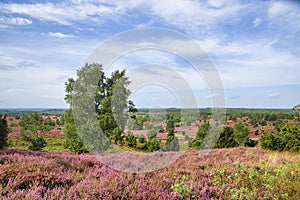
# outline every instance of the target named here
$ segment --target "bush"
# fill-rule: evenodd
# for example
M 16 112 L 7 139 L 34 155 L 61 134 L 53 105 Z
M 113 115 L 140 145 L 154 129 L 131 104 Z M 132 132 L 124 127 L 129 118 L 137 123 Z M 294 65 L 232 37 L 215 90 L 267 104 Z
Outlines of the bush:
M 42 150 L 42 148 L 46 146 L 47 142 L 46 144 L 46 141 L 43 136 L 37 136 L 31 139 L 31 146 L 30 144 L 29 149 L 34 151 L 38 151 Z
M 253 147 L 255 146 L 259 143 L 250 139 L 249 134 L 250 130 L 248 126 L 244 123 L 242 122 L 238 122 L 240 123 L 235 124 L 233 128 L 229 126 L 220 127 L 216 126 L 210 127 L 209 123 L 205 123 L 200 126 L 199 126 L 196 137 L 194 140 L 192 140 L 189 146 L 193 149 L 205 148 L 228 148 L 242 146 Z
M 152 152 L 155 151 L 159 150 L 161 147 L 160 148 L 161 143 L 159 139 L 155 138 L 152 138 L 148 143 L 148 151 Z
M 265 149 L 275 150 L 280 151 L 287 151 L 300 152 L 300 129 L 299 125 L 286 125 L 282 127 L 278 127 L 275 131 L 268 133 L 263 134 L 260 139 L 261 147 Z

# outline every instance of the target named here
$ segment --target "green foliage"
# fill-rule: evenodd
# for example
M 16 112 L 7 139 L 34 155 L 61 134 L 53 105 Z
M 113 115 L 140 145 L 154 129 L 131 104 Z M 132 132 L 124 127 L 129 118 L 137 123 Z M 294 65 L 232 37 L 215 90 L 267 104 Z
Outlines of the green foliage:
M 154 129 L 150 129 L 149 131 L 148 129 L 147 136 L 148 140 L 150 140 L 156 137 L 157 135 L 157 131 Z
M 272 132 L 263 134 L 260 139 L 261 147 L 265 149 L 275 150 L 280 151 L 287 151 L 300 152 L 300 129 L 299 125 L 291 125 L 287 124 L 282 127 L 277 127 L 277 129 Z
M 175 179 L 175 183 L 172 185 L 171 186 L 171 190 L 172 190 L 177 193 L 180 199 L 189 199 L 190 195 L 193 190 L 193 185 L 190 184 L 190 185 L 186 183 L 187 179 L 188 178 L 184 176 L 180 178 L 175 175 L 174 175 L 173 179 Z
M 209 130 L 209 123 L 205 123 L 199 126 L 196 134 L 196 138 L 193 140 L 192 141 L 190 147 L 193 148 L 199 148 L 203 142 L 205 137 L 207 134 Z
M 44 125 L 47 126 L 55 126 L 55 122 L 52 120 L 51 119 L 49 116 L 48 117 L 44 119 Z
M 258 140 L 253 140 L 249 138 L 248 137 L 244 144 L 244 146 L 249 147 L 254 147 L 258 145 Z
M 43 136 L 39 136 L 37 135 L 31 139 L 31 144 L 28 148 L 31 150 L 36 151 L 38 151 L 43 150 L 41 149 L 47 145 L 45 138 Z
M 37 113 L 34 113 L 30 114 L 22 116 L 19 122 L 20 130 L 21 133 L 32 133 L 36 134 L 39 132 L 37 131 L 42 131 L 44 129 L 43 118 Z
M 2 117 L 2 115 L 0 115 L 0 150 L 6 149 L 6 148 L 8 145 L 8 138 L 7 140 L 8 130 L 7 121 L 5 117 Z
M 121 144 L 122 146 L 123 142 L 123 133 L 122 129 L 121 129 L 118 127 L 116 127 L 113 131 L 112 137 L 112 141 L 116 144 Z
M 205 123 L 200 126 L 199 127 L 196 136 L 197 137 L 191 141 L 190 147 L 193 149 L 199 149 L 200 147 L 205 149 L 208 148 L 228 148 L 240 146 L 247 146 L 251 147 L 256 146 L 258 142 L 250 139 L 249 134 L 250 130 L 248 126 L 242 122 L 238 122 L 240 123 L 235 124 L 233 128 L 229 126 L 220 127 L 216 126 L 210 126 L 209 123 Z
M 128 111 L 130 114 L 134 114 L 135 113 L 139 111 L 137 110 L 139 109 L 135 108 L 135 105 L 133 101 L 131 100 L 129 100 L 128 105 Z
M 148 141 L 148 151 L 153 152 L 153 151 L 157 151 L 161 149 L 161 144 L 160 140 L 156 138 L 152 138 L 152 139 Z
M 110 77 L 106 77 L 101 64 L 94 63 L 92 64 L 87 64 L 77 71 L 77 80 L 69 79 L 66 85 L 66 93 L 65 101 L 73 106 L 76 117 L 76 124 L 80 124 L 77 128 L 78 133 L 88 148 L 99 151 L 106 150 L 113 141 L 116 144 L 123 144 L 123 138 L 122 134 L 126 123 L 126 116 L 124 112 L 127 108 L 129 102 L 129 112 L 132 113 L 138 112 L 133 102 L 128 100 L 128 96 L 130 95 L 130 90 L 127 88 L 130 82 L 128 78 L 125 74 L 125 70 L 121 71 L 117 70 L 112 73 Z M 90 115 L 88 113 L 92 112 L 95 110 L 95 117 L 99 120 L 85 122 L 84 119 L 89 119 Z M 76 146 L 81 146 L 79 141 L 75 137 L 74 142 L 77 143 Z M 133 129 L 134 127 L 134 123 L 128 128 Z M 74 129 L 73 125 L 69 128 Z M 67 123 L 67 119 L 65 119 L 65 123 Z M 84 112 L 86 108 L 88 111 Z
M 127 146 L 134 148 L 137 146 L 137 137 L 131 133 L 129 133 L 126 137 L 126 142 Z
M 167 142 L 169 142 L 165 144 L 167 145 L 161 150 L 166 151 L 179 151 L 179 141 L 177 137 L 173 136 L 174 137 L 168 137 L 167 135 Z
M 179 151 L 179 141 L 177 137 L 176 138 L 174 133 L 175 127 L 175 122 L 172 116 L 168 114 L 167 116 L 166 125 L 167 134 L 166 145 L 163 149 L 163 151 Z
M 295 106 L 294 106 L 292 110 L 293 110 L 294 115 L 294 119 L 297 121 L 300 121 L 300 104 L 299 104 Z
M 260 123 L 261 126 L 266 126 L 267 124 L 268 123 L 264 120 L 263 119 Z
M 65 122 L 65 126 L 63 131 L 65 136 L 64 147 L 65 148 L 69 150 L 70 152 L 75 153 L 82 153 L 87 151 L 79 136 L 76 128 L 72 111 L 72 109 L 68 109 L 70 110 L 66 110 L 64 116 Z
M 166 129 L 168 133 L 168 135 L 170 138 L 174 137 L 175 123 L 173 117 L 168 115 L 166 122 Z M 167 138 L 167 143 L 170 142 L 170 140 L 169 142 Z
M 234 138 L 237 144 L 241 146 L 243 146 L 248 139 L 249 139 L 250 129 L 246 124 L 240 121 L 241 122 L 239 122 L 235 124 L 234 124 L 233 128 L 234 132 Z
M 48 116 L 44 121 L 43 118 L 37 113 L 30 113 L 32 114 L 23 115 L 20 120 L 19 122 L 20 130 L 19 140 L 30 142 L 30 146 L 28 148 L 31 150 L 36 151 L 40 150 L 47 145 L 44 137 L 41 134 L 45 132 L 45 131 L 49 131 L 53 129 L 54 125 L 55 125 L 53 121 Z
M 217 148 L 226 148 L 235 147 L 239 146 L 239 145 L 235 138 L 236 138 L 235 136 L 234 129 L 232 127 L 228 126 L 224 126 L 219 138 L 215 146 Z
M 141 134 L 137 136 L 138 142 L 137 148 L 143 150 L 147 150 L 148 148 L 148 144 L 146 138 L 143 134 Z
M 46 139 L 46 143 L 47 143 L 46 147 L 43 148 L 43 151 L 54 152 L 58 152 L 65 151 L 64 146 L 64 140 L 65 142 L 64 138 L 61 138 L 56 137 L 52 138 L 44 138 Z

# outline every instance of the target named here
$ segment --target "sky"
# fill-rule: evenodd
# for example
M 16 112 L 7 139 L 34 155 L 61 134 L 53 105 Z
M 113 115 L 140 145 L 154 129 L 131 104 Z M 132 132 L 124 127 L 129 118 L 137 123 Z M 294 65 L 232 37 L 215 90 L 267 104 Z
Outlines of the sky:
M 118 49 L 127 50 L 132 46 L 141 48 L 121 55 L 107 66 L 103 66 L 107 75 L 116 69 L 126 69 L 132 82 L 141 84 L 134 88 L 130 97 L 138 107 L 215 107 L 214 100 L 220 98 L 220 94 L 212 89 L 212 85 L 207 83 L 205 72 L 206 63 L 199 64 L 202 70 L 200 74 L 196 72 L 189 59 L 208 58 L 222 83 L 226 107 L 267 108 L 290 108 L 300 102 L 300 1 L 224 0 L 159 0 L 104 1 L 86 0 L 54 1 L 11 1 L 1 0 L 0 7 L 0 108 L 68 108 L 64 100 L 65 90 L 64 85 L 69 77 L 75 78 L 76 72 L 86 62 L 91 60 L 91 55 L 97 55 L 100 60 L 110 53 L 115 54 Z M 135 39 L 142 37 L 137 33 L 150 27 L 171 31 L 191 40 L 183 41 L 175 37 L 168 37 L 160 31 L 149 34 L 153 40 L 146 37 L 144 41 Z M 110 43 L 108 42 L 133 30 L 135 34 L 132 39 L 124 37 L 118 42 Z M 105 55 L 97 53 L 97 49 L 107 43 L 112 45 L 106 47 Z M 158 47 L 163 44 L 165 48 L 147 49 L 149 44 Z M 203 51 L 196 51 L 193 47 L 196 43 Z M 169 50 L 178 47 L 182 54 Z

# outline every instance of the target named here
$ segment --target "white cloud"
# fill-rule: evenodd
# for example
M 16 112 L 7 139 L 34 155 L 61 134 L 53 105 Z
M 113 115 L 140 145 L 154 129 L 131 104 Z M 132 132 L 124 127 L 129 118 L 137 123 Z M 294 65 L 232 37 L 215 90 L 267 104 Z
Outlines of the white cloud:
M 64 39 L 69 38 L 77 38 L 75 37 L 77 36 L 64 34 L 60 32 L 50 32 L 47 34 L 51 37 L 60 38 Z
M 280 97 L 280 93 L 278 92 L 274 92 L 276 93 L 272 93 L 269 95 L 269 99 L 270 98 L 276 99 Z
M 6 3 L 0 3 L 0 11 L 4 13 L 14 14 L 13 13 L 19 14 L 23 14 L 40 20 L 47 21 L 53 21 L 60 24 L 67 25 L 71 25 L 75 21 L 79 21 L 87 19 L 97 19 L 99 22 L 99 16 L 112 17 L 121 12 L 121 10 L 115 7 L 102 4 L 91 3 L 86 1 L 84 2 L 79 1 L 77 2 L 51 3 L 22 4 L 10 3 L 4 4 Z
M 213 93 L 204 97 L 207 99 L 211 99 L 212 98 L 221 96 L 221 95 L 217 93 Z
M 291 12 L 292 11 L 294 11 L 294 7 L 295 8 L 291 2 L 287 1 L 273 1 L 270 6 L 269 11 L 268 9 L 268 14 L 273 17 L 275 16 L 284 15 L 285 15 Z
M 262 22 L 263 21 L 259 18 L 255 18 L 252 22 L 253 23 L 253 27 L 255 27 L 259 26 Z
M 32 23 L 32 21 L 26 18 L 14 17 L 0 17 L 0 26 L 4 28 L 9 27 L 9 25 L 23 26 L 24 25 L 31 25 Z
M 296 38 L 298 34 L 299 36 L 300 20 L 300 6 L 299 2 L 295 1 L 273 1 L 270 5 L 267 13 L 271 23 L 274 26 L 276 26 L 276 28 L 283 29 L 282 33 L 288 32 L 289 35 L 296 34 Z

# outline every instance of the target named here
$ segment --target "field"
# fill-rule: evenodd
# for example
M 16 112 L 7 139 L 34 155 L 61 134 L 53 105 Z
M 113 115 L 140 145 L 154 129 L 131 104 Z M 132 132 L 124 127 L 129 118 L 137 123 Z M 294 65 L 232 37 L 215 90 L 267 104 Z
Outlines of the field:
M 300 199 L 300 153 L 271 151 L 263 149 L 258 145 L 252 148 L 248 147 L 226 148 L 207 150 L 187 150 L 177 159 L 161 169 L 162 162 L 159 157 L 172 159 L 175 152 L 163 152 L 163 156 L 159 156 L 159 152 L 155 152 L 157 157 L 145 157 L 141 160 L 131 159 L 146 155 L 153 155 L 142 150 L 126 146 L 119 147 L 119 152 L 115 160 L 87 153 L 78 155 L 69 153 L 63 146 L 65 136 L 63 132 L 64 126 L 56 121 L 62 121 L 62 112 L 54 111 L 42 113 L 43 123 L 49 118 L 52 124 L 42 131 L 38 129 L 37 134 L 45 137 L 47 144 L 41 151 L 29 151 L 30 139 L 26 138 L 32 133 L 28 132 L 21 133 L 20 120 L 25 113 L 11 113 L 6 117 L 9 129 L 9 146 L 7 150 L 0 151 L 0 191 L 2 199 Z M 244 122 L 249 128 L 250 139 L 258 140 L 262 135 L 275 129 L 277 121 L 288 118 L 284 123 L 293 118 L 290 111 L 264 110 L 229 110 L 226 122 L 223 126 L 229 126 L 233 127 L 235 123 Z M 158 114 L 147 116 L 147 111 L 141 111 L 136 119 L 144 120 L 141 127 L 132 130 L 134 135 L 142 135 L 146 137 L 149 130 L 149 124 L 153 124 L 152 128 L 164 129 L 157 133 L 157 138 L 165 142 L 167 134 L 165 128 L 166 124 L 160 119 L 164 118 Z M 179 140 L 184 141 L 185 136 L 195 137 L 199 125 L 206 122 L 215 123 L 203 109 L 202 114 L 199 121 L 183 122 L 176 122 L 174 131 Z M 138 157 L 130 156 L 123 156 L 122 152 L 130 152 Z M 172 114 L 175 119 L 179 118 L 178 111 L 173 110 Z M 151 170 L 144 172 L 139 169 L 146 169 L 151 165 Z M 144 165 L 137 170 L 135 163 Z M 276 113 L 277 120 L 273 119 L 272 113 Z
M 206 157 L 199 157 L 199 151 L 188 151 L 174 163 L 163 169 L 147 173 L 127 173 L 114 170 L 107 167 L 93 156 L 89 154 L 76 155 L 65 153 L 33 152 L 21 150 L 8 150 L 0 152 L 0 178 L 2 199 L 300 199 L 300 154 L 271 152 L 257 148 L 232 148 L 230 149 L 213 149 Z

